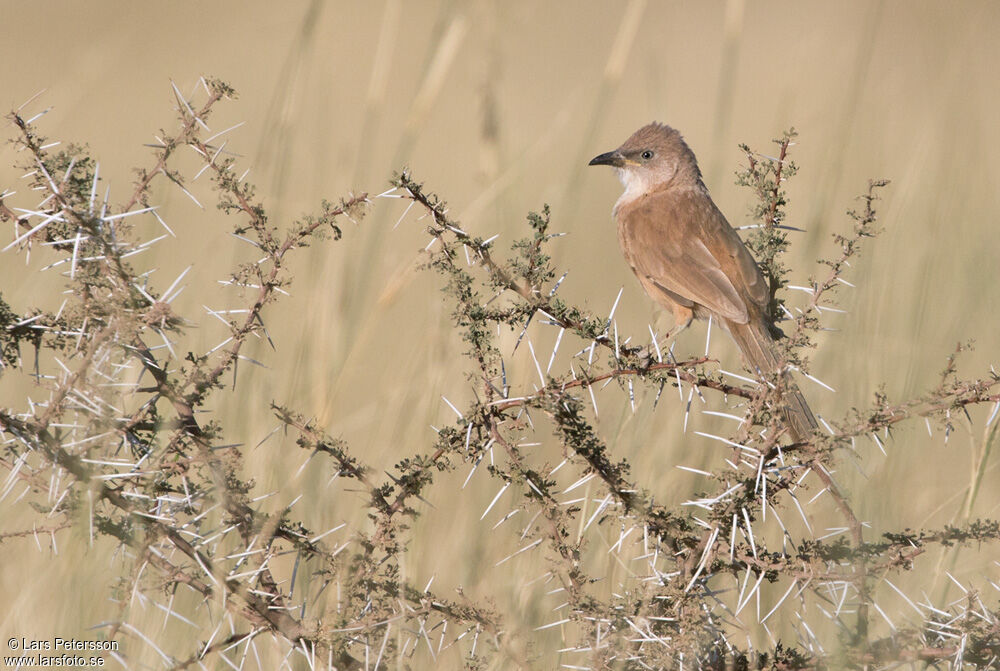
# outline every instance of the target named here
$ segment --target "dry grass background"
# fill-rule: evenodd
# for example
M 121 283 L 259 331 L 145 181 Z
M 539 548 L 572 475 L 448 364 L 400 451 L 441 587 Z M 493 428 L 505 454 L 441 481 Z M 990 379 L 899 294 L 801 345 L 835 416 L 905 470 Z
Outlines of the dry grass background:
M 554 229 L 571 233 L 555 246 L 557 266 L 569 272 L 563 297 L 603 313 L 624 285 L 618 328 L 641 337 L 659 317 L 619 257 L 609 211 L 620 187 L 606 171 L 585 169 L 587 158 L 616 146 L 640 124 L 657 118 L 681 129 L 698 155 L 716 200 L 735 226 L 743 223 L 751 195 L 732 184 L 743 141 L 760 150 L 789 125 L 801 132 L 793 157 L 802 168 L 790 185 L 790 223 L 809 230 L 792 238 L 795 276 L 803 282 L 834 231 L 847 230 L 845 212 L 871 176 L 892 179 L 880 212 L 885 233 L 865 251 L 840 315 L 813 358 L 813 372 L 838 392 L 804 386 L 816 412 L 832 419 L 867 401 L 881 383 L 892 400 L 927 390 L 958 340 L 977 340 L 962 369 L 977 373 L 995 360 L 1000 342 L 997 282 L 1000 198 L 1000 126 L 997 122 L 1000 6 L 993 2 L 696 3 L 375 2 L 371 3 L 175 2 L 65 2 L 6 4 L 7 37 L 0 44 L 1 104 L 9 110 L 45 88 L 35 107 L 53 107 L 40 126 L 48 136 L 89 143 L 115 196 L 129 190 L 131 166 L 149 164 L 146 143 L 160 127 L 173 127 L 171 79 L 188 92 L 203 73 L 224 77 L 242 94 L 212 124 L 221 128 L 245 120 L 228 145 L 243 154 L 274 218 L 295 216 L 348 191 L 382 192 L 392 171 L 405 165 L 446 199 L 468 231 L 512 241 L 527 211 L 551 203 Z M 249 352 L 269 368 L 242 367 L 238 402 L 219 409 L 243 430 L 230 438 L 253 446 L 277 426 L 266 406 L 274 398 L 316 416 L 371 464 L 383 468 L 434 438 L 430 425 L 451 419 L 441 394 L 457 403 L 469 395 L 458 343 L 433 277 L 414 269 L 426 237 L 412 215 L 392 230 L 403 209 L 382 199 L 342 243 L 314 248 L 288 299 L 271 312 L 269 326 L 278 350 Z M 511 539 L 490 529 L 510 506 L 509 492 L 485 522 L 478 519 L 499 488 L 481 472 L 458 494 L 464 469 L 424 509 L 404 570 L 415 583 L 462 586 L 471 597 L 493 597 L 515 632 L 554 619 L 537 585 L 524 585 L 546 569 L 541 557 L 529 553 L 493 569 Z M 115 611 L 106 589 L 122 561 L 77 533 L 59 536 L 58 553 L 30 539 L 0 544 L 0 634 L 80 637 Z M 857 465 L 844 464 L 840 477 L 874 531 L 957 520 L 981 435 L 958 430 L 946 446 L 914 424 L 897 433 L 883 456 L 873 445 L 860 445 Z M 613 385 L 601 396 L 600 432 L 664 501 L 679 503 L 700 486 L 697 476 L 673 468 L 716 464 L 723 455 L 712 442 L 682 432 L 683 405 L 667 395 L 654 413 L 649 398 L 638 399 L 635 413 Z M 161 214 L 177 233 L 146 260 L 166 283 L 193 262 L 186 284 L 199 287 L 221 277 L 233 247 L 215 211 L 201 211 L 180 191 L 160 186 Z M 327 475 L 302 467 L 304 452 L 249 450 L 246 464 L 261 494 L 281 487 L 281 506 L 303 493 L 297 511 L 317 529 L 357 519 L 359 493 L 325 487 Z M 27 266 L 0 255 L 2 293 L 17 311 L 35 305 L 44 253 Z M 222 339 L 201 309 L 225 299 L 199 291 L 182 293 L 175 310 L 204 323 L 194 339 L 207 347 Z M 988 559 L 970 550 L 944 560 L 959 580 L 975 583 Z M 989 468 L 972 516 L 1000 516 L 996 467 Z M 945 586 L 939 556 L 923 557 L 927 572 L 909 586 L 939 595 Z M 0 187 L 18 188 L 11 147 L 0 148 Z M 0 377 L 0 406 L 19 405 L 25 391 Z M 703 324 L 681 337 L 680 352 L 703 350 Z M 733 368 L 738 355 L 721 337 L 713 337 L 712 353 Z M 557 629 L 533 635 L 543 649 L 557 647 Z M 534 346 L 548 356 L 555 334 L 540 331 Z M 696 413 L 693 427 L 711 432 L 716 420 Z M 529 385 L 534 368 L 524 364 L 513 373 Z M 560 461 L 556 446 L 542 444 L 546 461 Z M 2 530 L 22 528 L 31 521 L 6 518 Z M 165 635 L 191 636 L 172 624 Z

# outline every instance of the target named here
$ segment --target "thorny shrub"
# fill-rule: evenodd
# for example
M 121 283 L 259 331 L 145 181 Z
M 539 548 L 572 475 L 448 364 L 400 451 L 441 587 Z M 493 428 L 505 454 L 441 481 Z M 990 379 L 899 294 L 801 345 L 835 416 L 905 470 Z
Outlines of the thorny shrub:
M 475 400 L 430 443 L 401 444 L 398 464 L 386 476 L 301 413 L 274 400 L 271 410 L 303 449 L 328 460 L 331 471 L 363 488 L 367 523 L 351 530 L 350 542 L 334 547 L 287 510 L 262 513 L 253 484 L 240 471 L 244 447 L 226 443 L 229 428 L 210 411 L 209 400 L 239 392 L 228 384 L 250 338 L 267 337 L 266 314 L 293 276 L 297 250 L 324 237 L 341 240 L 340 220 L 361 217 L 374 200 L 357 194 L 288 225 L 271 222 L 261 202 L 207 123 L 215 106 L 235 93 L 222 81 L 204 80 L 197 105 L 175 89 L 179 127 L 153 147 L 153 167 L 138 170 L 134 192 L 120 209 L 101 200 L 97 162 L 81 147 L 46 143 L 31 119 L 10 115 L 37 204 L 17 208 L 0 199 L 0 215 L 15 228 L 6 255 L 44 243 L 57 253 L 67 295 L 31 296 L 41 306 L 19 315 L 0 297 L 0 375 L 31 377 L 47 399 L 0 410 L 0 466 L 7 472 L 0 499 L 6 507 L 28 501 L 39 518 L 33 530 L 0 530 L 5 539 L 82 527 L 94 542 L 120 544 L 129 559 L 117 580 L 118 616 L 102 633 L 144 646 L 156 633 L 140 634 L 129 621 L 136 591 L 153 603 L 182 591 L 197 597 L 164 608 L 205 631 L 199 641 L 159 642 L 166 668 L 202 666 L 224 656 L 233 667 L 253 663 L 256 639 L 267 637 L 312 668 L 373 669 L 424 664 L 454 647 L 467 668 L 534 667 L 553 652 L 529 647 L 538 658 L 523 657 L 506 642 L 510 629 L 493 606 L 408 584 L 398 563 L 412 541 L 415 501 L 440 482 L 439 472 L 480 463 L 500 488 L 513 488 L 532 521 L 509 551 L 543 553 L 550 568 L 543 588 L 565 601 L 555 621 L 538 628 L 561 627 L 565 668 L 618 669 L 683 668 L 876 668 L 896 662 L 943 663 L 958 668 L 995 668 L 1000 650 L 998 605 L 971 589 L 953 603 L 933 604 L 902 596 L 920 618 L 876 638 L 871 618 L 903 622 L 877 605 L 892 574 L 915 569 L 928 547 L 958 544 L 995 546 L 1000 530 L 995 520 L 978 520 L 939 529 L 905 529 L 871 538 L 833 474 L 859 436 L 885 441 L 892 426 L 923 418 L 946 427 L 968 407 L 1000 403 L 997 375 L 961 379 L 952 355 L 936 388 L 915 399 L 893 403 L 883 395 L 799 443 L 789 443 L 767 385 L 724 375 L 704 357 L 678 361 L 656 341 L 637 348 L 615 323 L 558 297 L 562 277 L 547 251 L 554 240 L 548 207 L 527 218 L 526 236 L 505 255 L 448 215 L 445 204 L 405 171 L 381 197 L 407 199 L 427 216 L 427 267 L 440 275 L 468 364 Z M 150 243 L 134 233 L 134 217 L 160 217 L 149 201 L 153 181 L 164 179 L 188 193 L 175 156 L 185 146 L 197 152 L 235 235 L 255 246 L 259 260 L 231 269 L 229 284 L 243 290 L 243 308 L 216 315 L 228 322 L 228 339 L 210 351 L 183 354 L 173 348 L 194 318 L 172 308 L 177 282 L 160 289 L 130 258 Z M 687 389 L 742 415 L 740 426 L 725 442 L 733 451 L 683 507 L 657 504 L 651 484 L 595 428 L 589 414 L 595 387 L 610 380 L 632 399 L 636 387 Z M 745 150 L 747 164 L 737 180 L 756 196 L 749 244 L 771 285 L 771 317 L 784 319 L 786 359 L 804 371 L 820 318 L 865 239 L 877 234 L 876 204 L 885 181 L 871 181 L 847 233 L 834 235 L 834 256 L 808 285 L 808 304 L 796 313 L 784 306 L 786 230 L 784 181 L 795 172 L 787 156 L 795 134 L 780 137 L 774 158 Z M 557 346 L 579 348 L 568 368 L 546 373 L 540 388 L 512 389 L 498 333 L 558 328 Z M 766 515 L 799 515 L 818 490 L 843 519 L 844 533 L 831 537 L 785 532 L 777 546 L 758 530 Z M 586 559 L 589 528 L 618 536 L 617 552 L 631 552 L 633 573 L 609 591 L 597 588 L 605 578 Z M 752 651 L 748 632 L 765 630 L 774 612 L 796 623 L 797 638 Z M 302 585 L 271 559 L 289 553 L 318 567 Z M 586 502 L 566 497 L 577 483 L 596 478 L 600 489 Z M 760 612 L 760 590 L 766 581 L 781 595 L 770 613 Z M 318 610 L 310 605 L 334 582 L 342 597 Z M 209 601 L 224 605 L 222 613 L 196 606 Z M 547 429 L 534 426 L 532 415 L 548 417 Z M 536 442 L 549 427 L 556 438 Z M 117 658 L 128 667 L 128 647 Z

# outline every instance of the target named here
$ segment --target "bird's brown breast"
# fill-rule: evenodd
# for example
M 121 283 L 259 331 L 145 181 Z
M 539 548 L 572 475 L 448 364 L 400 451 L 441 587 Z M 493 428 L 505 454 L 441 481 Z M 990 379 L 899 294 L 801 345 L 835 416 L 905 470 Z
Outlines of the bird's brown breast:
M 698 317 L 710 313 L 729 321 L 746 324 L 751 312 L 759 314 L 767 303 L 768 294 L 765 280 L 742 241 L 712 201 L 704 187 L 700 185 L 656 190 L 616 207 L 615 217 L 617 222 L 619 242 L 626 259 L 651 297 L 668 307 L 675 303 L 692 308 Z

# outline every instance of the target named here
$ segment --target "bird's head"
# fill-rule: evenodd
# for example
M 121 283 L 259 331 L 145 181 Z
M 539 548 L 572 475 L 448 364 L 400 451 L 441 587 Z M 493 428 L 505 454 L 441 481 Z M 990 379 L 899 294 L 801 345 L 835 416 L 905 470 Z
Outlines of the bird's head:
M 633 198 L 650 191 L 670 185 L 693 185 L 701 183 L 701 175 L 695 156 L 678 131 L 664 124 L 654 122 L 639 129 L 617 149 L 597 156 L 590 161 L 588 165 L 608 165 L 614 167 L 626 190 L 623 197 Z

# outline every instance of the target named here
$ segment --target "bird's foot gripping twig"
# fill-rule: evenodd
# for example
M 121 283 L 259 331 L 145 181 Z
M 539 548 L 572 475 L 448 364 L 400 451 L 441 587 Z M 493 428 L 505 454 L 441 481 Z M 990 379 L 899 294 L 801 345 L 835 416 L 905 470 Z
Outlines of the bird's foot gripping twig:
M 676 361 L 672 350 L 675 339 L 689 324 L 685 323 L 676 326 L 661 337 L 654 336 L 653 342 L 637 351 L 638 362 L 641 368 L 647 368 L 656 363 L 661 363 L 665 361 Z

